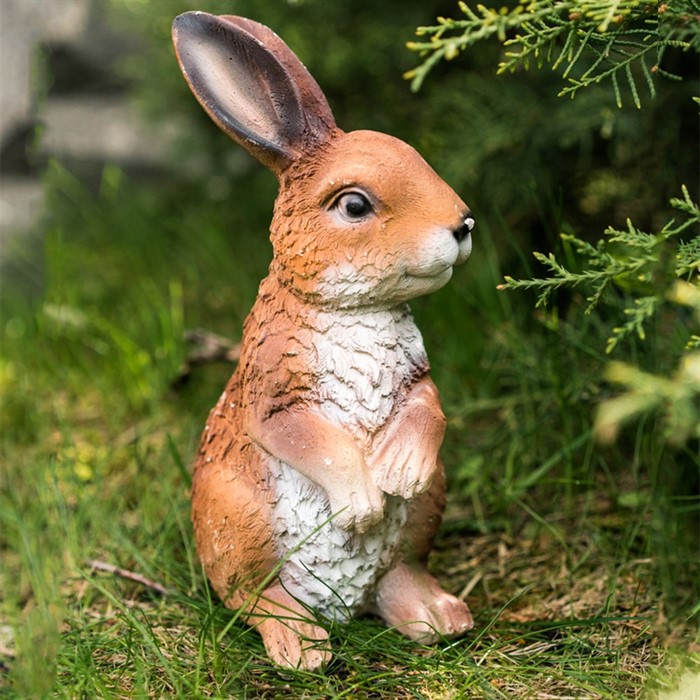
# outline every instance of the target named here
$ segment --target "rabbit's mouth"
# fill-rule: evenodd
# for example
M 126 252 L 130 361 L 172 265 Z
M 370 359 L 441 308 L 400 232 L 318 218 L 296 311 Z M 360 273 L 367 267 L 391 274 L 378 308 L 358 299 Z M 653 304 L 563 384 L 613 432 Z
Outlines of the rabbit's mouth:
M 377 274 L 376 268 L 373 274 L 366 276 L 349 264 L 334 266 L 325 272 L 314 291 L 316 302 L 329 303 L 342 308 L 368 306 L 392 306 L 435 291 L 446 285 L 452 277 L 453 265 L 442 262 L 417 267 L 402 266 L 394 267 L 389 273 L 385 270 L 383 274 Z
M 405 271 L 408 276 L 419 278 L 439 278 L 446 276 L 446 282 L 452 274 L 452 268 L 462 264 L 469 257 L 472 247 L 472 241 L 470 232 L 458 238 L 446 230 L 437 236 L 422 251 L 419 259 L 407 264 Z
M 446 265 L 441 263 L 441 264 L 432 266 L 429 268 L 412 270 L 410 269 L 406 270 L 405 276 L 408 278 L 412 278 L 424 280 L 435 280 L 436 282 L 443 277 L 446 277 L 445 283 L 451 277 L 454 264 Z
M 470 232 L 466 236 L 459 241 L 458 246 L 459 251 L 457 259 L 455 262 L 455 265 L 459 265 L 466 261 L 466 260 L 470 255 L 472 251 L 472 237 Z
M 457 236 L 452 229 L 440 227 L 424 233 L 419 244 L 382 254 L 374 250 L 351 256 L 346 261 L 329 265 L 318 277 L 312 293 L 313 297 L 326 303 L 344 306 L 356 306 L 401 303 L 410 299 L 434 292 L 446 285 L 451 279 L 454 267 L 461 264 L 468 258 L 472 247 L 471 234 L 468 230 Z
M 453 266 L 445 266 L 443 265 L 440 270 L 433 270 L 429 273 L 427 270 L 411 271 L 407 270 L 398 281 L 394 282 L 394 294 L 395 298 L 401 301 L 406 301 L 410 299 L 432 293 L 445 286 L 451 279 L 453 272 Z

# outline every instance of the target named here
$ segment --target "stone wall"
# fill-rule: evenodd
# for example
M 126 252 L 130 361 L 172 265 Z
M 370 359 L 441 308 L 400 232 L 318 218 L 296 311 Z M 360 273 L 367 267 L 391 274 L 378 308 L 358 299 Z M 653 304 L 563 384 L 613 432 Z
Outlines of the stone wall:
M 105 162 L 115 162 L 127 169 L 160 170 L 164 162 L 163 129 L 159 130 L 159 138 L 149 132 L 130 102 L 129 85 L 119 73 L 118 64 L 125 56 L 140 51 L 138 41 L 123 28 L 116 32 L 109 20 L 106 6 L 102 0 L 0 0 L 0 255 L 9 234 L 30 228 L 37 220 L 43 207 L 39 177 L 49 158 L 56 156 L 73 171 L 87 179 L 98 177 Z

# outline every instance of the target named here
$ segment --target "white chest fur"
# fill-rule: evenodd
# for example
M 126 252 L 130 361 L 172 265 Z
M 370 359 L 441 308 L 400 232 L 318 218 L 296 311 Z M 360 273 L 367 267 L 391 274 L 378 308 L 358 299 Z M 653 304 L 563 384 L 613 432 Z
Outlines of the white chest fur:
M 274 510 L 274 528 L 280 556 L 285 560 L 279 576 L 290 593 L 326 617 L 343 620 L 364 609 L 378 579 L 392 564 L 401 542 L 401 533 L 407 517 L 408 503 L 400 498 L 387 496 L 385 518 L 369 531 L 361 535 L 341 529 L 333 523 L 328 499 L 324 490 L 283 462 L 272 465 L 278 497 Z M 336 314 L 319 317 L 314 325 L 315 372 L 320 384 L 320 408 L 327 417 L 348 429 L 362 441 L 384 424 L 390 416 L 402 388 L 411 378 L 427 369 L 427 361 L 421 336 L 407 308 L 366 314 Z
M 389 417 L 402 387 L 413 374 L 428 366 L 421 335 L 406 307 L 396 309 L 363 313 L 323 314 L 318 317 L 314 333 L 315 373 L 319 380 L 320 406 L 325 415 L 336 423 L 343 425 L 360 436 L 375 432 Z

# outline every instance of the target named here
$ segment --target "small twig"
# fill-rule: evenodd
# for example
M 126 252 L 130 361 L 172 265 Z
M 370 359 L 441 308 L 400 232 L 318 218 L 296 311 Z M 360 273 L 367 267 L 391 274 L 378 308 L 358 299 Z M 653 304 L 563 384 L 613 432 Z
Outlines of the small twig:
M 216 362 L 237 363 L 240 355 L 240 343 L 234 343 L 226 338 L 202 329 L 186 330 L 184 336 L 185 342 L 193 346 L 192 350 L 188 353 L 172 385 L 176 388 L 186 382 L 195 366 Z
M 464 600 L 472 591 L 481 580 L 483 577 L 483 572 L 479 571 L 474 575 L 459 594 L 458 597 L 460 600 Z
M 240 343 L 234 343 L 226 338 L 202 329 L 185 330 L 185 341 L 194 347 L 187 356 L 186 361 L 188 365 L 195 365 L 213 362 L 227 362 L 234 363 L 238 361 L 240 354 Z
M 171 595 L 173 591 L 154 581 L 142 575 L 100 560 L 89 560 L 87 563 L 91 570 L 95 571 L 97 570 L 106 572 L 125 579 L 130 580 L 153 590 L 162 595 Z

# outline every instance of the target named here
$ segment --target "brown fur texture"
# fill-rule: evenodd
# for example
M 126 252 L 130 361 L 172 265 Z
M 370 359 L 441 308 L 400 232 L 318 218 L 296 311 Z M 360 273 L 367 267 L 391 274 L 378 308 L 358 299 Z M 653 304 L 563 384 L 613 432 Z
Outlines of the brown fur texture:
M 411 638 L 427 643 L 462 634 L 473 626 L 467 605 L 442 590 L 425 566 L 444 507 L 444 472 L 438 454 L 446 424 L 420 336 L 405 302 L 441 287 L 470 252 L 473 221 L 468 208 L 410 146 L 388 135 L 365 131 L 346 133 L 337 128 L 320 88 L 284 43 L 269 29 L 244 18 L 187 13 L 174 20 L 173 35 L 181 67 L 195 95 L 219 125 L 278 175 L 280 186 L 271 228 L 274 258 L 244 328 L 239 365 L 207 422 L 193 476 L 192 515 L 197 551 L 214 588 L 228 607 L 244 609 L 247 621 L 259 630 L 270 658 L 278 664 L 316 669 L 330 658 L 324 619 L 373 612 Z

